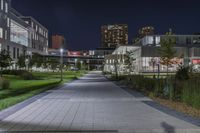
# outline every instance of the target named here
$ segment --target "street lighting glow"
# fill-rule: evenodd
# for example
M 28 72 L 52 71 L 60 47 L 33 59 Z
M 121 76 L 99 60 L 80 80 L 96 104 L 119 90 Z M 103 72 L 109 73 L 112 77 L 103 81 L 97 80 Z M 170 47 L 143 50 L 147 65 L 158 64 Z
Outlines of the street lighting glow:
M 64 50 L 61 48 L 60 51 L 62 54 Z

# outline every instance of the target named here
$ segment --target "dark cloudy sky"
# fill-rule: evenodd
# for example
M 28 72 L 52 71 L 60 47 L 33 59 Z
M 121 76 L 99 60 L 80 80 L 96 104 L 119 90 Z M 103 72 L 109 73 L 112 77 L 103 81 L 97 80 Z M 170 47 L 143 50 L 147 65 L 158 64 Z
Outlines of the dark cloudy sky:
M 32 16 L 38 20 L 42 24 L 50 30 L 50 34 L 61 34 L 65 36 L 67 41 L 68 47 L 70 49 L 94 49 L 100 45 L 100 26 L 106 24 L 125 23 L 129 25 L 129 39 L 131 40 L 137 33 L 139 28 L 143 26 L 150 25 L 154 26 L 156 30 L 156 33 L 162 33 L 166 32 L 171 27 L 175 33 L 180 34 L 189 34 L 193 33 L 200 32 L 200 0 L 12 0 L 12 6 L 17 10 L 24 15 Z

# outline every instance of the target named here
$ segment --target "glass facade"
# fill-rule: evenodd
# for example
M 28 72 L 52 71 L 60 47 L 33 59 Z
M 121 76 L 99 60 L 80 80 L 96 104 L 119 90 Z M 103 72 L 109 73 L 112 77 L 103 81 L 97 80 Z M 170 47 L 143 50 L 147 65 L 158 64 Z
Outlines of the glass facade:
M 158 72 L 158 70 L 161 72 L 165 72 L 167 71 L 167 67 L 166 65 L 162 65 L 160 62 L 160 58 L 158 57 L 142 57 L 141 59 L 141 63 L 140 72 Z M 183 59 L 175 58 L 172 60 L 177 63 L 173 63 L 175 64 L 169 66 L 168 69 L 169 72 L 173 72 L 176 71 L 179 66 L 179 64 L 183 64 Z
M 28 46 L 28 29 L 27 29 L 16 22 L 12 20 L 11 19 L 10 34 L 10 41 L 26 46 Z

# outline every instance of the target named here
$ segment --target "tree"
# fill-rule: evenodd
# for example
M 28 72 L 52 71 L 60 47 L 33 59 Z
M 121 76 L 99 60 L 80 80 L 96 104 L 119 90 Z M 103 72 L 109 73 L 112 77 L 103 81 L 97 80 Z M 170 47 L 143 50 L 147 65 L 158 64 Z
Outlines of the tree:
M 169 33 L 165 36 L 167 37 L 162 38 L 160 43 L 161 47 L 159 49 L 160 59 L 160 63 L 163 65 L 167 66 L 167 75 L 168 77 L 168 73 L 169 69 L 168 71 L 170 65 L 174 64 L 174 60 L 173 59 L 175 58 L 176 50 L 175 51 L 174 46 L 176 42 L 175 38 L 171 36 L 173 34 Z
M 82 68 L 81 69 L 82 65 L 80 60 L 78 60 L 76 64 L 76 68 L 77 66 L 78 70 L 81 70 Z
M 42 66 L 43 60 L 42 56 L 36 53 L 35 52 L 32 56 L 31 63 L 29 63 L 33 66 L 36 66 L 36 68 L 40 68 Z
M 51 70 L 53 70 L 53 72 L 57 69 L 59 64 L 57 60 L 52 58 L 51 57 L 48 61 L 48 63 L 50 66 Z
M 12 59 L 11 58 L 9 52 L 5 50 L 2 50 L 0 53 L 0 72 L 1 70 L 0 75 L 2 78 L 2 74 L 3 68 L 6 68 L 10 66 L 11 64 Z
M 136 59 L 134 57 L 134 51 L 126 51 L 125 58 L 125 63 L 126 69 L 127 69 L 129 74 L 131 74 L 131 72 L 133 72 L 135 68 L 134 67 L 134 62 Z
M 118 73 L 118 67 L 119 63 L 117 59 L 115 59 L 114 62 L 114 66 L 115 76 L 117 80 L 119 76 Z
M 25 64 L 26 58 L 26 56 L 22 54 L 23 55 L 20 55 L 18 59 L 17 64 L 19 67 L 20 68 L 25 68 L 26 66 L 26 62 Z
M 47 69 L 48 67 L 48 59 L 47 58 L 43 58 L 43 64 L 42 65 L 44 69 Z

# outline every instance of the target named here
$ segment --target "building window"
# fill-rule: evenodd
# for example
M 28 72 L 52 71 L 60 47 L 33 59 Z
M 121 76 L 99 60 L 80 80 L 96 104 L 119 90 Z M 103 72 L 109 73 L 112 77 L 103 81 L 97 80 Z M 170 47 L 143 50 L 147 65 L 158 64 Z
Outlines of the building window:
M 8 45 L 7 47 L 7 51 L 9 54 L 10 50 L 10 47 Z
M 1 10 L 3 10 L 4 6 L 3 7 L 4 2 L 5 1 L 1 0 Z
M 13 47 L 13 57 L 15 60 L 16 56 L 16 49 L 17 48 Z
M 5 12 L 8 13 L 8 3 L 5 3 Z
M 10 20 L 11 19 L 7 18 L 7 27 L 10 27 Z
M 36 33 L 38 30 L 38 26 L 36 24 Z
M 28 33 L 28 29 L 18 23 L 13 20 L 11 20 L 10 31 L 10 41 L 26 46 L 28 46 L 28 38 L 29 40 L 28 36 L 29 38 Z
M 17 48 L 17 58 L 19 58 L 19 48 Z
M 0 28 L 0 38 L 3 38 L 3 28 Z
M 0 42 L 0 51 L 2 51 L 2 44 Z
M 33 22 L 31 22 L 31 26 L 33 29 L 34 25 Z
M 187 37 L 186 40 L 186 44 L 192 44 L 192 39 L 189 37 Z
M 7 30 L 5 30 L 5 39 L 7 39 Z

